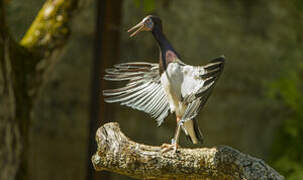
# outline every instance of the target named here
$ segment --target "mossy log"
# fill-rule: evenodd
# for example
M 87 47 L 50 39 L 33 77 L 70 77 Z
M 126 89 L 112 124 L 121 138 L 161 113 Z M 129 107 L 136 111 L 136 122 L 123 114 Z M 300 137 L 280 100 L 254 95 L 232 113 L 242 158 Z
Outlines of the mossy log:
M 194 149 L 184 148 L 179 148 L 177 153 L 169 152 L 161 153 L 161 147 L 141 144 L 132 141 L 123 134 L 120 130 L 118 123 L 107 123 L 98 129 L 96 135 L 96 139 L 98 146 L 97 152 L 93 155 L 92 160 L 95 170 L 100 171 L 105 170 L 129 176 L 138 179 L 216 179 L 233 180 L 237 179 L 246 180 L 282 180 L 285 178 L 282 176 L 262 160 L 250 156 L 242 153 L 228 146 L 221 146 L 209 148 L 198 148 Z

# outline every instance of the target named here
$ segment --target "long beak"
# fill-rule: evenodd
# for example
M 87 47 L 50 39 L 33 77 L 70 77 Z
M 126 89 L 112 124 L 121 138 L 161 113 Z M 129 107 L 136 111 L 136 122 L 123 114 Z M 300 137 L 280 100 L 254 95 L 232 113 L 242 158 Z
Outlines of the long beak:
M 145 30 L 145 27 L 144 22 L 141 22 L 139 23 L 133 27 L 128 30 L 127 32 L 130 32 L 136 30 L 134 29 L 138 29 L 129 36 L 132 37 L 139 33 L 140 32 Z

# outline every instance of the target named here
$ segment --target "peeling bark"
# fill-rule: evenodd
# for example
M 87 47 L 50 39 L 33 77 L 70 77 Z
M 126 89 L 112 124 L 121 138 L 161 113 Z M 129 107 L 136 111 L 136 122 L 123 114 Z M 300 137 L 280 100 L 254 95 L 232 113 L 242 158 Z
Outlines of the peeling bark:
M 98 129 L 96 135 L 96 139 L 98 146 L 97 152 L 95 154 L 92 158 L 92 163 L 97 171 L 101 171 L 105 170 L 125 175 L 139 179 L 225 179 L 236 180 L 234 179 L 249 180 L 266 180 L 264 179 L 281 180 L 285 179 L 281 175 L 263 161 L 240 152 L 239 151 L 227 146 L 221 146 L 209 148 L 200 148 L 194 149 L 184 148 L 180 148 L 175 155 L 171 152 L 161 153 L 161 147 L 150 146 L 133 142 L 122 133 L 117 123 L 108 123 Z

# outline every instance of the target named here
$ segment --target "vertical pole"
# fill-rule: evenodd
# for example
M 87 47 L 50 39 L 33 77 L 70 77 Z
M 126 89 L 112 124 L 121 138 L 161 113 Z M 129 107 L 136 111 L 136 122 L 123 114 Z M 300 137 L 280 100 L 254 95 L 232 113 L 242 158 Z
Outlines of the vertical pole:
M 106 82 L 104 82 L 102 78 L 104 74 L 104 70 L 112 65 L 117 62 L 120 57 L 119 49 L 120 43 L 120 28 L 122 12 L 122 0 L 96 0 L 96 7 L 97 5 L 96 14 L 96 20 L 95 43 L 93 65 L 92 69 L 91 92 L 91 98 L 89 132 L 88 162 L 87 175 L 87 180 L 110 180 L 110 172 L 98 172 L 94 171 L 91 161 L 91 158 L 97 147 L 95 140 L 95 134 L 97 129 L 100 125 L 108 122 L 114 120 L 114 108 L 110 104 L 105 104 L 101 91 L 105 89 L 109 88 Z
M 105 20 L 106 0 L 96 0 L 96 13 L 95 36 L 94 49 L 93 53 L 94 53 L 92 66 L 91 85 L 90 113 L 89 128 L 88 150 L 87 165 L 87 180 L 93 180 L 95 175 L 93 166 L 91 162 L 91 158 L 97 146 L 95 139 L 95 133 L 97 128 L 100 124 L 101 119 L 99 117 L 100 103 L 99 99 L 101 86 L 100 79 L 102 60 L 101 58 L 102 54 L 102 48 L 103 32 L 105 24 Z

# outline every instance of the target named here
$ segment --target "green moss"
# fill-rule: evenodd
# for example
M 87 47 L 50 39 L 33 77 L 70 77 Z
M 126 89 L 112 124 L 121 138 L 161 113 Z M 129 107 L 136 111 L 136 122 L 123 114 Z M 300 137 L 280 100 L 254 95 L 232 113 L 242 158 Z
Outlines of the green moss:
M 68 21 L 73 10 L 77 5 L 76 0 L 58 0 L 56 1 L 48 0 L 39 12 L 35 20 L 21 41 L 20 44 L 30 50 L 43 57 L 47 55 L 46 51 L 51 51 L 59 46 L 64 44 L 69 34 Z

